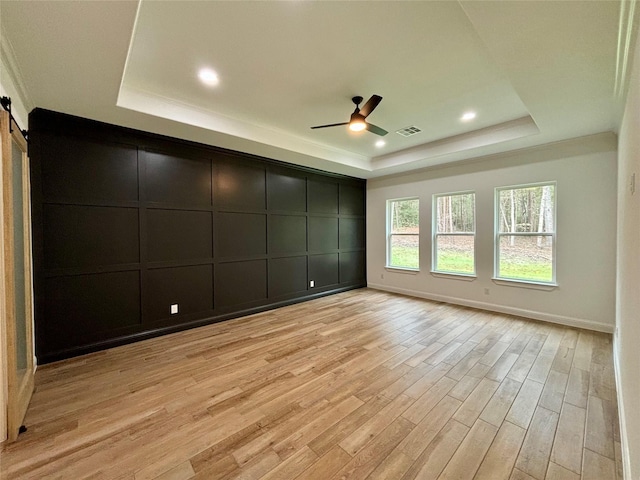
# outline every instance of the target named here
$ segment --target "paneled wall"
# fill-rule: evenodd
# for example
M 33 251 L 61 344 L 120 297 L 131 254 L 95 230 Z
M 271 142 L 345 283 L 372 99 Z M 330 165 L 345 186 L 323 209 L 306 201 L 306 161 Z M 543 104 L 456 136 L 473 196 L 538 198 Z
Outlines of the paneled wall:
M 164 333 L 220 320 L 365 285 L 365 181 L 297 167 L 283 163 L 36 109 L 30 115 L 37 355 L 39 364 Z M 178 313 L 170 312 L 176 304 Z

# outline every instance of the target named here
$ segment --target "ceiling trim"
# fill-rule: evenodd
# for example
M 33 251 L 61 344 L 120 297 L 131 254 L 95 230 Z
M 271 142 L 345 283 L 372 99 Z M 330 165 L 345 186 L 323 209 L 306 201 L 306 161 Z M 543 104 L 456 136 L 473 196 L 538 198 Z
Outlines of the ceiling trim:
M 123 83 L 120 90 L 116 104 L 120 107 L 198 127 L 233 136 L 311 156 L 367 171 L 372 171 L 371 163 L 368 157 L 317 143 L 280 131 L 242 121 L 183 102 L 129 86 Z
M 387 155 L 376 157 L 372 160 L 373 171 L 443 156 L 520 138 L 540 133 L 539 129 L 532 117 L 528 115 L 514 120 L 438 140 Z
M 26 88 L 24 78 L 19 67 L 14 50 L 8 38 L 4 35 L 0 35 L 0 54 L 2 59 L 2 63 L 6 70 L 6 72 L 13 83 L 18 95 L 24 106 L 27 112 L 30 112 L 35 106 Z
M 570 158 L 582 155 L 587 155 L 606 152 L 616 152 L 618 147 L 616 134 L 612 132 L 603 132 L 595 134 L 538 145 L 470 158 L 451 163 L 442 164 L 380 176 L 368 179 L 368 188 L 373 187 L 403 184 L 428 178 L 440 178 L 504 168 Z
M 614 91 L 614 95 L 618 98 L 624 98 L 629 76 L 629 65 L 635 29 L 635 9 L 637 1 L 633 0 L 626 1 L 622 0 L 620 4 L 619 29 L 618 34 Z
M 138 21 L 140 17 L 141 8 L 142 4 L 142 0 L 138 0 L 138 3 L 134 20 L 129 37 L 129 43 L 120 81 L 118 92 L 118 97 L 119 97 L 124 87 L 124 81 L 129 64 L 132 52 L 135 39 L 135 34 L 137 30 Z

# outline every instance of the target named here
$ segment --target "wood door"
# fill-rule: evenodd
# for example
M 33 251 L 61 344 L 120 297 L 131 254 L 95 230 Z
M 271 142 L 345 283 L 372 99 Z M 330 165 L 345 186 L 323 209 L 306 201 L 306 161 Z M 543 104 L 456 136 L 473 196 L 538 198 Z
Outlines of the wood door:
M 29 162 L 27 154 L 27 144 L 17 125 L 12 121 L 8 112 L 2 111 L 0 115 L 0 135 L 3 185 L 2 198 L 4 215 L 3 222 L 3 251 L 4 269 L 2 281 L 4 285 L 3 301 L 4 305 L 3 324 L 6 342 L 3 349 L 5 357 L 7 385 L 7 436 L 9 441 L 14 441 L 17 437 L 33 392 L 34 385 L 33 322 L 32 295 L 31 232 Z

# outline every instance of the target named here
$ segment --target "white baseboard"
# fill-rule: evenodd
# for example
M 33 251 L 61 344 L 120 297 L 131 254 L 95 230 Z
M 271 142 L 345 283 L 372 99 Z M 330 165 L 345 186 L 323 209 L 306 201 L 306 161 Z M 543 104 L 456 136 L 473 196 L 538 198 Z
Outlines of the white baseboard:
M 630 454 L 629 450 L 626 423 L 621 420 L 626 419 L 625 412 L 624 398 L 622 390 L 622 386 L 620 380 L 620 367 L 619 344 L 618 336 L 614 332 L 613 341 L 613 356 L 615 380 L 616 386 L 618 409 L 618 415 L 620 431 L 623 470 L 624 480 L 632 480 L 631 475 Z
M 471 300 L 455 297 L 433 294 L 425 292 L 388 286 L 369 282 L 368 285 L 369 288 L 412 296 L 440 302 L 455 304 L 489 311 L 524 317 L 556 324 L 580 328 L 607 333 L 613 333 L 614 329 L 613 325 L 588 320 L 565 316 L 552 314 L 519 308 Z

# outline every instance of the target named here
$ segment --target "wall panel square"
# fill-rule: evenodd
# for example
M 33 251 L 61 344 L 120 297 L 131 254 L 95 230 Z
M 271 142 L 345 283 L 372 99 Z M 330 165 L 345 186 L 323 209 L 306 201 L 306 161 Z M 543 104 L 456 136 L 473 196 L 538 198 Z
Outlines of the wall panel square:
M 216 266 L 215 279 L 215 302 L 217 307 L 222 308 L 245 304 L 266 299 L 267 297 L 267 260 L 254 260 L 252 261 L 245 261 L 225 263 L 221 263 Z
M 269 218 L 269 254 L 281 254 L 306 252 L 307 234 L 307 220 L 305 216 L 282 215 L 271 215 Z
M 363 248 L 365 241 L 365 222 L 363 218 L 341 218 L 339 225 L 340 225 L 339 232 L 340 241 L 339 243 L 340 249 L 351 248 Z
M 70 136 L 60 136 L 46 135 L 41 142 L 41 148 L 46 150 L 47 161 L 42 163 L 42 180 L 44 201 L 59 200 L 74 202 L 121 202 L 138 200 L 138 164 L 136 147 L 113 143 L 90 141 Z
M 44 317 L 38 325 L 38 346 L 43 349 L 42 354 L 68 349 L 111 336 L 113 331 L 128 327 L 135 327 L 141 323 L 140 306 L 140 280 L 138 271 L 119 272 L 46 278 L 44 286 Z
M 309 179 L 308 182 L 309 208 L 309 212 L 315 213 L 338 214 L 338 184 Z
M 295 293 L 307 290 L 307 256 L 285 258 L 273 259 L 269 260 L 268 285 L 268 290 L 269 298 L 272 298 Z
M 221 209 L 258 210 L 264 210 L 266 207 L 266 176 L 264 167 L 239 164 L 234 164 L 226 162 L 221 162 L 216 165 L 215 191 L 216 206 Z
M 288 175 L 284 173 L 270 171 L 267 176 L 268 180 L 268 208 L 271 210 L 282 210 L 302 212 L 306 212 L 306 179 L 300 176 Z
M 352 252 L 340 253 L 340 283 L 361 283 L 365 282 L 365 258 L 364 251 L 360 251 L 356 252 Z
M 334 217 L 309 217 L 309 252 L 324 252 L 338 249 L 338 218 Z
M 313 255 L 309 255 L 309 281 L 314 280 L 314 288 L 329 286 L 339 283 L 339 256 L 336 252 L 335 254 Z
M 152 152 L 144 152 L 143 156 L 146 172 L 146 201 L 189 206 L 211 206 L 212 181 L 211 161 L 204 159 L 193 159 L 181 158 L 170 155 Z
M 341 184 L 339 194 L 339 214 L 358 215 L 364 215 L 365 192 L 363 188 L 345 184 Z
M 215 234 L 217 239 L 216 247 L 216 257 L 226 258 L 233 257 L 244 257 L 256 255 L 266 254 L 267 241 L 266 224 L 266 215 L 256 214 L 234 213 L 219 213 L 216 218 Z
M 49 269 L 60 268 L 114 265 L 119 264 L 138 263 L 139 256 L 138 210 L 134 208 L 102 207 L 44 204 L 44 248 L 45 268 Z
M 148 209 L 147 214 L 147 234 L 148 256 L 149 261 L 164 261 L 198 259 L 204 259 L 212 257 L 212 212 L 153 209 Z
M 152 269 L 147 272 L 148 284 L 146 311 L 148 323 L 170 318 L 176 318 L 176 323 L 180 323 L 180 317 L 184 315 L 210 311 L 213 309 L 213 269 L 211 265 L 200 265 L 194 266 Z M 173 304 L 178 304 L 179 313 L 172 315 L 169 307 Z

